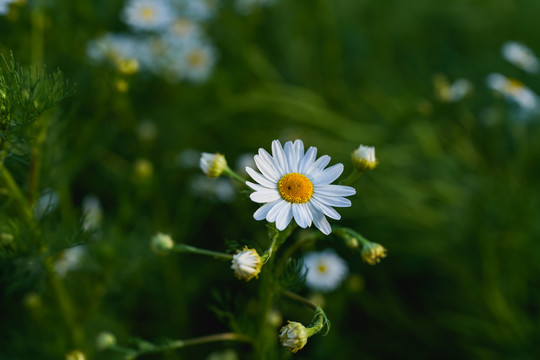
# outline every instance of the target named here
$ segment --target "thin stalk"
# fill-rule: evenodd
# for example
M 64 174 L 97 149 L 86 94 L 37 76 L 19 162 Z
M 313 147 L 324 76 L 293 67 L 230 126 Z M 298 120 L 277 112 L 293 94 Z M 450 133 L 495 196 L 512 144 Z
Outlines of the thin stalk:
M 172 251 L 191 253 L 208 256 L 210 256 L 214 258 L 225 260 L 232 260 L 234 256 L 229 254 L 202 249 L 187 245 L 183 244 L 177 244 L 173 247 Z
M 238 174 L 227 166 L 223 171 L 223 175 L 224 174 L 228 176 L 242 184 L 242 185 L 247 186 L 246 183 L 247 180 Z
M 341 181 L 340 182 L 341 185 L 345 185 L 349 186 L 355 183 L 358 178 L 364 173 L 356 168 L 354 168 L 350 175 Z

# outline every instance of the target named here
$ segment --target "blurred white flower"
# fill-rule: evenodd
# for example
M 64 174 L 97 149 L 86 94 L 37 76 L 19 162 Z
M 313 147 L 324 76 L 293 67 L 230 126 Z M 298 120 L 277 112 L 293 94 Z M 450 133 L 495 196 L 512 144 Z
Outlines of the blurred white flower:
M 93 61 L 97 63 L 106 62 L 110 62 L 116 65 L 121 62 L 126 60 L 135 59 L 141 68 L 147 68 L 153 62 L 151 55 L 150 43 L 146 40 L 128 35 L 124 34 L 119 34 L 107 33 L 100 37 L 90 41 L 87 45 L 87 56 Z
M 190 189 L 195 196 L 206 197 L 213 198 L 223 202 L 230 202 L 234 200 L 236 195 L 236 191 L 234 187 L 229 179 L 221 178 L 209 178 L 203 175 L 198 175 L 193 177 L 190 184 Z
M 182 15 L 189 18 L 193 20 L 200 21 L 208 20 L 212 18 L 216 15 L 219 5 L 219 0 L 174 0 L 177 5 L 178 5 L 179 11 Z
M 100 227 L 103 215 L 101 204 L 99 200 L 96 196 L 92 195 L 88 195 L 83 199 L 82 206 L 82 216 L 83 222 L 82 226 L 83 230 L 88 231 L 95 230 Z
M 501 51 L 503 56 L 507 61 L 520 68 L 528 72 L 534 73 L 538 72 L 539 63 L 537 58 L 534 54 L 530 48 L 521 43 L 513 41 L 509 41 L 502 45 Z
M 144 30 L 157 31 L 162 30 L 172 23 L 176 17 L 175 10 L 167 0 L 129 0 L 125 7 L 122 15 L 122 19 L 135 30 Z
M 213 178 L 218 178 L 227 168 L 227 162 L 225 156 L 219 153 L 210 153 L 202 152 L 200 160 L 200 168 L 208 177 Z
M 3 15 L 8 13 L 9 11 L 9 4 L 15 2 L 15 0 L 0 0 L 0 15 Z
M 58 193 L 54 190 L 50 189 L 46 189 L 37 201 L 34 206 L 34 215 L 38 220 L 46 214 L 46 213 L 51 212 L 57 209 L 59 201 Z
M 498 93 L 504 95 L 505 98 L 519 105 L 524 110 L 528 112 L 538 112 L 540 103 L 538 97 L 533 91 L 528 88 L 521 82 L 515 79 L 506 77 L 497 73 L 493 73 L 488 75 L 486 82 L 489 87 Z
M 195 168 L 199 167 L 200 157 L 201 159 L 201 152 L 196 150 L 192 148 L 186 148 L 179 153 L 176 158 L 176 162 L 180 167 L 188 169 Z
M 236 161 L 235 167 L 237 172 L 241 174 L 247 174 L 246 170 L 244 169 L 247 167 L 255 168 L 256 164 L 254 160 L 254 154 L 250 153 L 244 153 L 239 156 Z
M 306 281 L 306 285 L 313 290 L 325 292 L 331 291 L 337 288 L 342 282 L 348 274 L 348 267 L 346 262 L 331 249 L 329 249 L 319 252 L 310 252 L 304 256 L 304 264 L 307 270 Z
M 79 267 L 82 259 L 83 259 L 87 252 L 87 248 L 84 246 L 76 246 L 64 250 L 56 260 L 54 264 L 55 271 L 60 277 L 64 277 L 68 272 L 73 270 Z

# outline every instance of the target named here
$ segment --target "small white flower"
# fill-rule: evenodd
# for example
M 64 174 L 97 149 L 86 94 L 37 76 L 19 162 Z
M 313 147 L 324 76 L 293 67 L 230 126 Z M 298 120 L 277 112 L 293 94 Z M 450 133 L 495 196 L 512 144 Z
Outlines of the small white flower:
M 310 288 L 314 290 L 326 292 L 336 289 L 346 277 L 348 273 L 348 268 L 347 263 L 332 250 L 328 249 L 321 252 L 313 252 L 309 253 L 304 256 L 304 264 L 307 270 L 306 281 L 306 285 Z
M 520 68 L 528 72 L 534 73 L 538 72 L 539 63 L 538 60 L 530 48 L 527 47 L 521 43 L 512 41 L 506 43 L 502 45 L 501 51 L 503 56 L 507 61 Z
M 238 251 L 233 257 L 232 263 L 231 267 L 234 271 L 235 276 L 239 279 L 243 279 L 247 281 L 251 280 L 253 277 L 257 277 L 261 270 L 262 264 L 262 260 L 261 258 L 255 249 L 248 249 L 246 245 L 242 251 Z
M 135 30 L 162 30 L 172 23 L 176 17 L 174 9 L 167 0 L 129 0 L 124 9 L 123 16 L 123 20 Z
M 184 71 L 183 76 L 186 80 L 197 83 L 203 82 L 207 80 L 212 72 L 216 61 L 216 53 L 214 48 L 209 43 L 200 41 L 192 43 L 192 46 L 187 47 L 185 52 L 180 62 L 183 63 L 183 67 Z
M 219 0 L 176 0 L 179 6 L 179 10 L 182 15 L 186 17 L 197 21 L 201 21 L 208 20 L 215 16 L 218 9 Z
M 352 153 L 351 157 L 353 165 L 361 171 L 371 170 L 376 167 L 377 161 L 375 155 L 375 147 L 361 145 Z
M 515 79 L 509 78 L 497 73 L 488 74 L 486 81 L 488 86 L 495 91 L 505 96 L 505 98 L 519 105 L 523 109 L 529 112 L 534 112 L 538 111 L 540 103 L 537 95 L 533 91 L 528 88 L 521 82 Z
M 246 182 L 248 186 L 255 190 L 250 196 L 251 200 L 257 203 L 265 203 L 253 214 L 256 220 L 266 220 L 270 222 L 275 222 L 278 230 L 284 230 L 293 218 L 302 229 L 314 225 L 327 236 L 332 230 L 325 216 L 338 220 L 342 217 L 332 207 L 348 207 L 352 204 L 345 196 L 355 195 L 356 191 L 351 187 L 339 185 L 331 185 L 341 174 L 344 168 L 342 164 L 337 164 L 325 169 L 331 159 L 327 154 L 316 160 L 317 148 L 311 146 L 304 154 L 304 146 L 302 140 L 290 141 L 286 142 L 283 149 L 279 140 L 273 140 L 272 145 L 272 156 L 265 150 L 260 147 L 258 155 L 253 156 L 260 174 L 248 166 L 245 171 L 258 183 Z
M 99 200 L 96 196 L 92 195 L 88 195 L 83 199 L 82 208 L 82 214 L 83 222 L 82 226 L 83 230 L 88 231 L 94 230 L 100 227 L 103 215 L 101 204 Z
M 75 246 L 65 250 L 61 253 L 59 258 L 55 260 L 54 267 L 56 272 L 60 277 L 64 277 L 68 272 L 73 270 L 79 267 L 82 260 L 87 252 L 87 248 L 84 246 Z
M 58 193 L 54 190 L 50 189 L 46 189 L 37 201 L 34 206 L 34 213 L 35 217 L 39 219 L 43 217 L 44 215 L 57 209 L 59 201 Z

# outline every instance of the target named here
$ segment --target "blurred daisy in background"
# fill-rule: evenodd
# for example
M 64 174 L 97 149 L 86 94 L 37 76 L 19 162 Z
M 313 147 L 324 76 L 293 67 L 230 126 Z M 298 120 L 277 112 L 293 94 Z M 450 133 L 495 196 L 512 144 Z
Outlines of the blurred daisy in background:
M 520 68 L 528 72 L 534 73 L 538 72 L 538 68 L 539 66 L 537 57 L 534 54 L 531 49 L 527 47 L 521 43 L 513 41 L 504 43 L 501 49 L 502 55 L 507 61 Z
M 230 202 L 234 200 L 236 196 L 236 191 L 232 183 L 228 179 L 222 178 L 209 178 L 203 175 L 195 175 L 190 182 L 190 187 L 191 191 L 195 196 L 213 199 L 223 202 Z
M 82 219 L 83 221 L 82 226 L 83 230 L 88 231 L 96 230 L 100 227 L 103 215 L 101 203 L 97 197 L 93 195 L 88 195 L 84 197 L 82 204 Z
M 489 88 L 502 95 L 508 100 L 518 105 L 524 111 L 530 113 L 536 113 L 539 109 L 539 100 L 537 95 L 518 80 L 512 78 L 508 78 L 498 73 L 492 73 L 487 76 L 486 81 Z
M 64 250 L 59 255 L 54 264 L 55 271 L 60 277 L 64 277 L 67 273 L 78 268 L 87 252 L 87 248 L 84 246 L 75 246 Z
M 129 0 L 126 5 L 122 14 L 123 20 L 131 27 L 135 30 L 143 30 L 154 31 L 164 29 L 176 19 L 175 10 L 167 0 Z
M 348 275 L 348 267 L 346 262 L 331 249 L 327 249 L 320 252 L 311 252 L 306 254 L 303 259 L 304 261 L 304 265 L 307 271 L 306 280 L 306 284 L 310 289 L 323 292 L 328 292 L 337 288 Z
M 0 15 L 3 15 L 8 13 L 9 11 L 9 4 L 13 3 L 16 1 L 14 0 L 0 0 Z
M 201 21 L 209 20 L 214 17 L 217 13 L 219 6 L 219 0 L 173 0 L 178 6 L 179 10 L 181 14 L 194 20 Z
M 293 218 L 301 228 L 309 227 L 314 223 L 317 228 L 327 236 L 332 230 L 325 216 L 338 220 L 342 217 L 332 207 L 350 207 L 352 202 L 344 197 L 356 194 L 355 188 L 341 185 L 331 185 L 341 174 L 344 169 L 343 164 L 337 164 L 325 169 L 331 159 L 327 154 L 316 160 L 317 148 L 312 146 L 304 153 L 304 146 L 301 140 L 285 142 L 284 149 L 279 141 L 275 139 L 272 143 L 272 156 L 261 147 L 258 154 L 254 156 L 254 160 L 260 173 L 247 166 L 246 171 L 257 183 L 247 182 L 245 183 L 255 191 L 249 196 L 253 202 L 265 204 L 254 213 L 255 220 L 265 220 L 275 223 L 278 230 L 284 230 Z
M 433 80 L 435 95 L 440 101 L 453 103 L 461 100 L 473 92 L 473 85 L 469 80 L 462 78 L 456 79 L 452 84 L 445 75 L 441 74 L 435 75 Z

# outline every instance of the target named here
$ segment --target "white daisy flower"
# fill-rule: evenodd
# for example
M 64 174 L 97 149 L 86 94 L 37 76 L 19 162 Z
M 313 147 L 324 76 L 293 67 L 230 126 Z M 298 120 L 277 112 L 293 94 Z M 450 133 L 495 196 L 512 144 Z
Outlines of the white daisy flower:
M 486 82 L 489 87 L 499 93 L 505 96 L 505 98 L 518 104 L 523 110 L 535 112 L 538 111 L 540 103 L 537 95 L 518 80 L 512 78 L 508 78 L 498 73 L 493 73 L 488 75 Z
M 137 30 L 150 30 L 148 31 L 162 30 L 172 23 L 176 18 L 174 9 L 167 0 L 129 0 L 122 15 L 124 21 L 134 29 Z
M 304 154 L 304 146 L 302 140 L 290 141 L 286 142 L 283 149 L 279 140 L 273 140 L 272 145 L 272 156 L 265 150 L 261 148 L 254 159 L 260 173 L 247 166 L 246 171 L 257 183 L 247 181 L 246 184 L 254 190 L 250 197 L 255 203 L 265 203 L 253 214 L 256 221 L 265 219 L 270 222 L 275 222 L 277 230 L 284 230 L 293 218 L 301 228 L 309 227 L 313 223 L 322 232 L 328 236 L 332 230 L 325 216 L 338 220 L 341 216 L 332 207 L 350 207 L 352 202 L 344 197 L 353 195 L 357 192 L 352 187 L 330 184 L 342 174 L 344 168 L 342 164 L 337 164 L 325 169 L 331 158 L 326 154 L 316 160 L 317 148 L 311 146 Z
M 306 281 L 306 285 L 310 288 L 314 290 L 326 292 L 336 289 L 346 277 L 348 273 L 348 267 L 346 262 L 331 249 L 328 249 L 321 252 L 313 252 L 309 253 L 304 256 L 304 264 L 307 270 Z
M 198 42 L 194 42 L 193 46 L 187 48 L 181 61 L 184 70 L 183 77 L 189 81 L 197 83 L 204 82 L 210 77 L 216 61 L 216 50 L 207 42 L 200 41 Z
M 176 0 L 176 2 L 182 15 L 194 20 L 201 21 L 208 20 L 214 17 L 217 12 L 219 4 L 219 0 Z
M 539 65 L 538 60 L 534 54 L 531 49 L 522 44 L 518 42 L 511 41 L 506 43 L 502 45 L 501 51 L 503 56 L 507 61 L 520 68 L 528 72 L 534 73 L 538 72 Z

